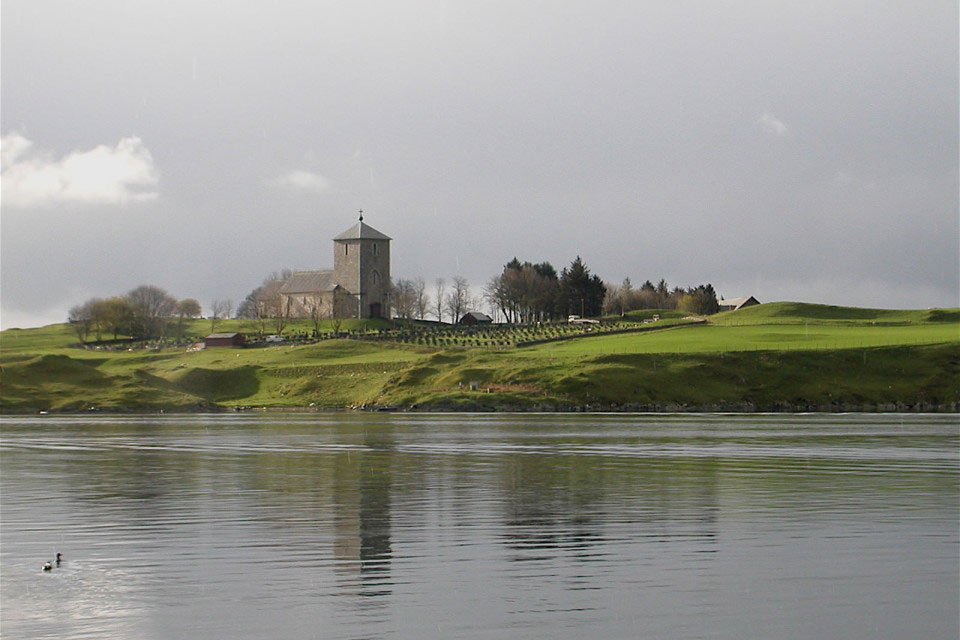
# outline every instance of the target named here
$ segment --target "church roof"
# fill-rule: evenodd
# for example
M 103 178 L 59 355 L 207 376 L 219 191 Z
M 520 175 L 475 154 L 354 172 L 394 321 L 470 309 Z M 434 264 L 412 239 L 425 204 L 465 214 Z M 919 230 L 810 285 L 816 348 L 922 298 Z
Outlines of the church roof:
M 339 284 L 335 281 L 333 270 L 321 270 L 319 271 L 301 271 L 293 273 L 284 283 L 280 289 L 280 293 L 286 294 L 309 293 L 331 291 Z
M 383 240 L 391 241 L 391 238 L 373 228 L 362 221 L 362 220 L 357 223 L 345 231 L 334 238 L 335 241 L 340 240 L 366 239 Z

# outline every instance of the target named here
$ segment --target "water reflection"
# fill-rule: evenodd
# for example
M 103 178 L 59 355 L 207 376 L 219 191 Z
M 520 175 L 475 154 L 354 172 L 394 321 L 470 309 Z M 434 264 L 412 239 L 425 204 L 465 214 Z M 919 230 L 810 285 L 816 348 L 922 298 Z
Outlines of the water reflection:
M 4 421 L 2 441 L 0 631 L 4 637 L 315 637 L 321 619 L 324 637 L 532 636 L 585 635 L 596 637 L 671 636 L 680 624 L 688 637 L 752 636 L 895 637 L 957 637 L 957 432 L 951 421 L 875 417 L 855 424 L 838 417 L 778 418 L 455 416 L 349 416 L 273 417 Z M 37 581 L 37 561 L 65 550 L 68 565 Z M 54 606 L 60 613 L 54 625 L 46 615 Z
M 361 588 L 359 595 L 373 597 L 390 595 L 390 561 L 392 556 L 390 536 L 390 499 L 392 486 L 391 465 L 393 442 L 391 429 L 376 429 L 362 434 L 364 452 L 360 454 L 342 454 L 337 456 L 333 498 L 336 511 L 334 518 L 334 555 L 338 561 L 337 570 L 340 575 L 359 572 Z

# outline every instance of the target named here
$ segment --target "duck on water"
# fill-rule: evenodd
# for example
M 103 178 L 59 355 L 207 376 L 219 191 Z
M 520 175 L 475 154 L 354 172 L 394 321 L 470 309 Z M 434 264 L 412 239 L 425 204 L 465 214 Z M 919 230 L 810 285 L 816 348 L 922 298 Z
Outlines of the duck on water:
M 55 563 L 47 562 L 41 567 L 45 571 L 49 571 L 53 569 Z M 62 558 L 62 554 L 58 552 L 56 555 L 55 564 L 58 568 L 61 564 Z

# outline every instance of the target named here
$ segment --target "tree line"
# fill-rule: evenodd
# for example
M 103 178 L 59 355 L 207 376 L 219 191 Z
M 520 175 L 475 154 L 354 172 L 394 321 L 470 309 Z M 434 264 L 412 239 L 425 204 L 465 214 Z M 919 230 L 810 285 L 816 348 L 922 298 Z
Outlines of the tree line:
M 515 257 L 503 267 L 502 272 L 490 280 L 485 287 L 485 297 L 492 308 L 497 310 L 508 323 L 528 323 L 561 319 L 571 315 L 586 317 L 600 316 L 607 287 L 598 276 L 592 274 L 578 255 L 573 261 L 558 274 L 555 268 L 548 262 L 534 264 L 528 261 L 522 263 Z
M 430 289 L 422 277 L 411 279 L 401 278 L 389 284 L 392 317 L 408 320 L 425 320 L 429 317 L 441 322 L 455 323 L 467 312 L 477 310 L 483 306 L 509 323 L 519 324 L 563 320 L 570 316 L 595 317 L 602 315 L 621 315 L 636 309 L 676 309 L 699 315 L 715 313 L 719 309 L 716 294 L 711 284 L 702 284 L 687 288 L 669 286 L 663 278 L 655 286 L 649 279 L 639 288 L 633 288 L 628 277 L 619 285 L 605 284 L 578 256 L 560 272 L 549 262 L 532 263 L 515 257 L 504 265 L 501 272 L 488 281 L 479 296 L 473 293 L 467 279 L 459 275 L 435 279 Z M 237 309 L 237 317 L 257 320 L 262 334 L 268 324 L 277 334 L 283 330 L 290 318 L 290 309 L 286 307 L 279 290 L 293 272 L 289 269 L 281 269 L 270 274 L 261 285 L 251 291 Z M 321 320 L 318 307 L 310 312 L 317 331 Z
M 593 275 L 579 256 L 559 273 L 549 262 L 537 263 L 521 262 L 515 257 L 503 267 L 502 272 L 490 280 L 484 287 L 481 296 L 474 295 L 467 279 L 459 275 L 453 276 L 449 282 L 443 278 L 436 278 L 429 293 L 423 278 L 397 280 L 391 287 L 391 304 L 396 318 L 425 320 L 429 314 L 438 321 L 455 323 L 467 312 L 478 310 L 485 302 L 493 315 L 499 315 L 512 324 L 554 320 L 572 315 L 587 317 L 601 315 L 606 288 L 599 276 Z
M 400 279 L 391 284 L 390 298 L 395 317 L 408 320 L 425 320 L 428 315 L 433 315 L 438 322 L 443 322 L 445 317 L 452 323 L 457 322 L 465 313 L 475 310 L 479 303 L 472 293 L 468 280 L 461 275 L 453 275 L 449 283 L 443 276 L 434 280 L 432 294 L 428 291 L 424 278 L 408 279 Z
M 199 317 L 202 311 L 200 303 L 192 298 L 178 300 L 159 287 L 143 284 L 123 295 L 106 298 L 92 298 L 68 311 L 68 320 L 82 343 L 93 333 L 97 341 L 103 340 L 103 335 L 108 334 L 115 340 L 122 335 L 138 339 L 162 338 L 172 326 L 178 338 L 182 337 L 184 324 L 187 319 Z
M 532 263 L 515 257 L 504 265 L 500 273 L 487 282 L 480 296 L 474 295 L 466 278 L 455 274 L 450 281 L 437 277 L 430 292 L 424 278 L 398 279 L 390 285 L 390 304 L 395 318 L 424 321 L 429 315 L 441 322 L 455 323 L 467 312 L 477 310 L 485 303 L 492 314 L 514 325 L 562 320 L 569 316 L 594 317 L 602 315 L 622 315 L 637 309 L 675 309 L 698 315 L 717 313 L 719 307 L 716 292 L 710 283 L 687 288 L 670 287 L 663 278 L 656 285 L 649 279 L 638 288 L 633 287 L 629 278 L 618 285 L 605 284 L 578 256 L 559 272 L 548 262 Z M 142 339 L 160 338 L 171 332 L 182 339 L 185 320 L 201 316 L 201 305 L 193 298 L 178 300 L 159 287 L 143 284 L 124 295 L 107 298 L 92 298 L 70 309 L 68 319 L 82 342 L 92 333 L 99 342 L 104 334 Z M 281 333 L 291 318 L 291 311 L 280 292 L 282 285 L 294 273 L 289 268 L 272 273 L 238 305 L 235 317 L 256 320 L 262 335 L 268 327 L 275 333 Z M 217 298 L 210 305 L 211 332 L 215 331 L 218 320 L 233 316 L 233 302 Z M 322 319 L 319 305 L 307 309 L 318 334 Z M 338 326 L 338 319 L 330 318 Z
M 611 315 L 617 314 L 622 315 L 630 311 L 641 309 L 674 309 L 698 315 L 709 315 L 717 312 L 719 308 L 716 292 L 711 284 L 702 284 L 685 289 L 681 287 L 670 288 L 663 278 L 655 285 L 648 279 L 638 288 L 634 289 L 628 277 L 621 284 L 608 287 L 608 294 L 604 303 L 604 313 Z

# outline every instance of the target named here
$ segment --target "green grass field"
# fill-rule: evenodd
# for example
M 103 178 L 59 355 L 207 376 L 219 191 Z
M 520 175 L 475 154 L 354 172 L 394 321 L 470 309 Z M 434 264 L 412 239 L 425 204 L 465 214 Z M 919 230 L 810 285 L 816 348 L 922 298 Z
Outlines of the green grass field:
M 679 407 L 883 407 L 900 406 L 955 407 L 960 395 L 960 309 L 892 311 L 790 303 L 773 303 L 713 316 L 706 325 L 669 327 L 667 315 L 662 329 L 638 333 L 594 335 L 526 347 L 478 348 L 426 346 L 385 341 L 329 340 L 309 345 L 191 351 L 179 348 L 108 351 L 76 347 L 77 337 L 66 324 L 0 332 L 1 399 L 3 411 L 86 410 L 92 407 L 122 410 L 202 410 L 239 406 L 271 407 L 308 406 L 331 408 L 365 405 L 449 409 Z M 250 321 L 221 321 L 216 330 L 255 333 Z M 345 321 L 341 330 L 361 331 L 384 327 L 368 321 Z M 199 336 L 209 331 L 209 321 L 193 321 L 186 331 Z M 288 327 L 287 332 L 310 332 L 312 324 L 301 322 Z
M 518 356 L 529 357 L 576 356 L 634 353 L 708 353 L 769 350 L 776 351 L 849 349 L 901 345 L 925 345 L 960 341 L 960 326 L 954 323 L 889 325 L 827 324 L 770 324 L 719 325 L 711 324 L 678 328 L 644 334 L 600 336 L 591 339 L 539 345 L 518 350 Z

